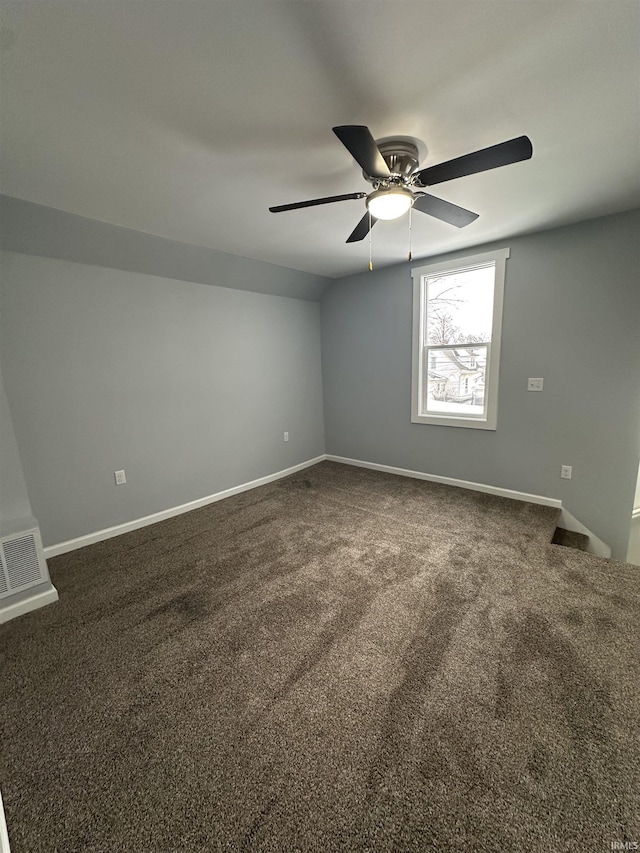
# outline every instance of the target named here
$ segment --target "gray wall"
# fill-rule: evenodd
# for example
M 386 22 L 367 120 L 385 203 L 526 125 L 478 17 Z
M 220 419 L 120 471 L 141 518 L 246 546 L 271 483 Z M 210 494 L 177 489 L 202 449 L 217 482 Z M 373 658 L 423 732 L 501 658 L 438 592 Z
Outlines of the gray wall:
M 20 458 L 10 411 L 4 387 L 2 374 L 0 371 L 0 532 L 13 522 L 31 517 L 32 512 Z
M 236 256 L 204 247 L 184 243 L 95 220 L 27 201 L 0 194 L 0 249 L 11 251 L 172 278 L 177 280 L 195 282 L 315 301 L 324 293 L 328 280 L 322 277 Z
M 45 546 L 164 510 L 278 471 L 324 453 L 320 345 L 320 311 L 318 303 L 13 253 L 4 251 L 0 258 L 3 274 L 0 348 L 5 384 L 33 510 L 39 521 Z M 231 284 L 229 276 L 243 277 L 247 269 L 239 258 L 237 268 L 217 269 L 218 280 Z M 126 468 L 127 484 L 116 488 L 112 472 Z M 290 442 L 283 443 L 283 430 L 290 432 Z M 276 269 L 263 264 L 267 276 Z
M 512 252 L 507 264 L 499 394 L 498 429 L 494 432 L 410 423 L 411 395 L 412 268 L 425 263 L 418 261 L 333 282 L 322 301 L 323 371 L 327 453 L 558 498 L 574 516 L 612 547 L 614 557 L 625 559 L 638 465 L 640 422 L 640 257 L 638 247 L 640 210 L 506 241 Z M 526 392 L 527 377 L 544 377 L 543 393 Z M 573 480 L 560 480 L 560 464 L 573 465 Z M 476 249 L 441 257 L 473 255 Z

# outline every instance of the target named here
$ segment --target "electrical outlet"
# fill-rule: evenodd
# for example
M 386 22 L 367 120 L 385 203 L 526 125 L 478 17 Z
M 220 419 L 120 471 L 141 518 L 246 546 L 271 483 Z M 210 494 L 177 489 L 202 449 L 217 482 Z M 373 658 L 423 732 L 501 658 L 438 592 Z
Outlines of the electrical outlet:
M 535 391 L 539 392 L 543 391 L 543 378 L 529 378 L 527 388 L 528 391 Z
M 286 430 L 283 434 L 283 440 L 284 442 L 288 442 L 289 440 L 289 432 L 287 431 Z
M 116 485 L 126 484 L 126 480 L 125 469 L 114 472 L 115 481 Z
M 566 465 L 561 465 L 561 472 L 560 476 L 564 479 L 572 479 L 572 466 Z

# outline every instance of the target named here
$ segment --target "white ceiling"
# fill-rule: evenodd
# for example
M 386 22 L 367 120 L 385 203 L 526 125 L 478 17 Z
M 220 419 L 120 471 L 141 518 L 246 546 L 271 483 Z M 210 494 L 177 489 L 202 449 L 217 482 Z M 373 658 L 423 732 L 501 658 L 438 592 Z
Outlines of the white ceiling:
M 330 130 L 336 124 L 367 124 L 376 138 L 394 135 L 419 137 L 429 149 L 422 168 L 525 133 L 535 147 L 532 160 L 433 187 L 432 193 L 481 214 L 476 222 L 461 230 L 421 214 L 413 215 L 413 256 L 421 257 L 640 206 L 640 3 L 621 0 L 470 0 L 255 0 L 60 0 L 4 2 L 0 18 L 3 193 L 144 232 L 332 277 L 367 269 L 369 242 L 346 245 L 344 241 L 364 212 L 364 199 L 279 214 L 268 213 L 268 206 L 370 189 L 357 165 Z M 372 234 L 374 259 L 378 267 L 405 259 L 409 232 L 406 219 L 378 223 Z

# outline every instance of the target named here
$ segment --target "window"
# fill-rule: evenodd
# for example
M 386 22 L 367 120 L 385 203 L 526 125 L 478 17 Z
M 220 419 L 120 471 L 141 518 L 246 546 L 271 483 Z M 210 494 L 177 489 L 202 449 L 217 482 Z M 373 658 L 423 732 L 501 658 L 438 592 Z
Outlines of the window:
M 509 256 L 509 249 L 504 249 L 493 252 L 417 268 L 412 271 L 414 287 L 413 321 L 412 422 L 495 430 L 497 425 L 497 401 L 503 295 L 506 260 Z

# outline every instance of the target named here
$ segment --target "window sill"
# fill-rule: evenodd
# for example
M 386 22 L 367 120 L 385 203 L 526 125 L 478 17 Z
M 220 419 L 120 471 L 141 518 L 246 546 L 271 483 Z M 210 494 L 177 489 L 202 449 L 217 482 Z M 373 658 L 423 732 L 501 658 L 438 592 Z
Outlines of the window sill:
M 432 415 L 425 416 L 413 414 L 411 419 L 412 423 L 453 427 L 457 427 L 488 430 L 493 431 L 497 430 L 497 419 L 460 417 Z

